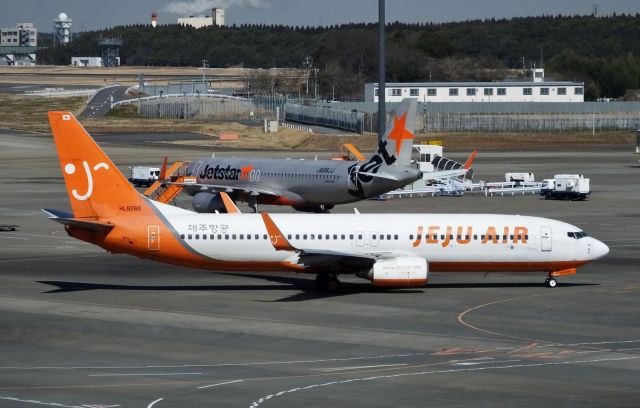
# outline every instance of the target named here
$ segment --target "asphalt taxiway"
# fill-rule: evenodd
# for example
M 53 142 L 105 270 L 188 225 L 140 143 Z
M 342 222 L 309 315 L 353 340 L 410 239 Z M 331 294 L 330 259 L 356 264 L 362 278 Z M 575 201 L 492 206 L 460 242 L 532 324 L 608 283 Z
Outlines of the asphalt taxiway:
M 558 173 L 582 173 L 591 178 L 593 196 L 585 202 L 547 201 L 532 196 L 495 198 L 476 195 L 364 202 L 335 208 L 339 212 L 423 212 L 514 213 L 551 217 L 577 225 L 611 247 L 610 255 L 579 270 L 577 275 L 561 278 L 557 289 L 544 288 L 544 274 L 433 273 L 424 289 L 380 290 L 359 279 L 345 276 L 343 289 L 334 295 L 316 291 L 312 276 L 287 273 L 265 275 L 257 271 L 233 275 L 168 266 L 121 255 L 110 255 L 98 248 L 67 237 L 61 225 L 47 220 L 40 208 L 70 208 L 50 136 L 0 132 L 0 224 L 19 224 L 18 232 L 0 232 L 0 407 L 54 406 L 59 407 L 348 407 L 499 406 L 636 407 L 640 398 L 640 198 L 638 158 L 626 150 L 605 148 L 588 150 L 481 152 L 476 159 L 476 178 L 497 181 L 508 171 L 532 171 L 540 179 Z M 175 159 L 193 159 L 211 154 L 200 147 L 174 149 L 158 144 L 126 144 L 120 139 L 101 144 L 122 170 L 135 164 L 159 164 L 166 153 Z M 450 155 L 463 161 L 467 152 Z M 304 154 L 278 153 L 284 157 Z M 275 212 L 290 209 L 268 207 Z

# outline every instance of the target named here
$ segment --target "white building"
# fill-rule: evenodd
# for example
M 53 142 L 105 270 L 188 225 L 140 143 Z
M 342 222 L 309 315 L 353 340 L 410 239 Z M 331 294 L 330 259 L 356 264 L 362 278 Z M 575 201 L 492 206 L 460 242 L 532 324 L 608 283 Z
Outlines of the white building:
M 421 102 L 584 102 L 584 82 L 570 82 L 544 81 L 544 69 L 534 69 L 531 81 L 509 82 L 436 82 L 414 83 L 387 83 L 385 99 L 388 102 L 398 102 L 407 97 L 417 98 Z M 366 83 L 365 88 L 365 102 L 378 102 L 378 83 Z
M 211 26 L 218 26 L 220 27 L 225 25 L 224 16 L 224 9 L 218 8 L 213 8 L 211 16 L 191 16 L 182 18 L 178 18 L 178 24 L 191 26 L 197 29 L 199 28 Z
M 103 67 L 103 61 L 101 57 L 71 57 L 71 65 L 78 67 Z M 116 57 L 118 63 L 118 67 L 120 64 L 120 57 Z
M 37 28 L 35 28 L 33 23 L 19 23 L 14 27 L 8 27 L 0 28 L 0 46 L 8 46 L 23 47 L 28 46 L 33 47 L 37 46 Z

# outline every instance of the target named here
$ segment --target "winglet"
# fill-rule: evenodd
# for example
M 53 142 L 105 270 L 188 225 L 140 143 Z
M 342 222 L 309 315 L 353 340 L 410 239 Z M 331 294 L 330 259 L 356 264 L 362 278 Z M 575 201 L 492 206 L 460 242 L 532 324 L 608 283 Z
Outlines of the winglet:
M 224 204 L 226 210 L 228 214 L 240 214 L 241 212 L 226 192 L 219 192 L 221 198 Z
M 268 213 L 263 212 L 261 215 L 265 224 L 265 226 L 270 237 L 272 245 L 276 251 L 297 251 L 288 241 L 280 230 L 276 225 L 271 218 Z
M 464 169 L 469 170 L 471 167 L 474 160 L 477 155 L 477 150 L 474 150 L 471 154 L 467 160 L 464 165 Z

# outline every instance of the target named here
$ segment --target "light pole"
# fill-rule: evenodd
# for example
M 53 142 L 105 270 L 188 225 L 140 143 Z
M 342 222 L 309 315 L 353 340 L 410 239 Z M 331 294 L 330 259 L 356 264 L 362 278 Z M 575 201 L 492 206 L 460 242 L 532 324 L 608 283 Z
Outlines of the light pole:
M 379 69 L 378 92 L 378 131 L 379 141 L 383 137 L 386 126 L 385 98 L 386 94 L 385 83 L 385 0 L 379 0 Z

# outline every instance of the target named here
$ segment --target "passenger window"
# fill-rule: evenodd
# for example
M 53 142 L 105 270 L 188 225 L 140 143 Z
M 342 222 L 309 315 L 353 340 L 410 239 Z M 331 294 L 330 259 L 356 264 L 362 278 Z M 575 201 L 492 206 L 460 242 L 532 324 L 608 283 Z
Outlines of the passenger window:
M 207 239 L 207 235 L 205 234 L 203 234 L 202 237 L 203 240 L 206 240 Z
M 337 240 L 338 238 L 337 234 L 334 234 L 333 237 L 334 240 Z
M 255 234 L 254 237 L 255 240 L 259 240 L 259 234 Z
M 398 234 L 394 235 L 394 239 L 397 240 L 398 240 L 398 235 L 396 235 Z
M 215 239 L 215 235 L 213 234 L 210 235 L 210 240 L 214 240 Z
M 244 235 L 242 234 L 240 234 L 239 237 L 240 240 L 243 240 L 244 239 Z
M 232 234 L 232 240 L 236 240 L 236 234 Z
M 268 235 L 267 234 L 263 234 L 263 239 L 266 240 L 268 239 Z
M 287 239 L 291 240 L 292 239 L 292 235 L 290 234 L 288 234 L 287 237 Z
M 322 240 L 322 234 L 318 234 L 318 240 Z
M 195 237 L 195 239 L 199 239 L 199 234 L 196 234 Z
M 183 235 L 182 233 L 180 236 L 181 239 L 184 239 L 185 237 L 184 233 Z
M 295 237 L 296 240 L 300 239 L 299 238 L 299 234 L 296 234 Z
M 218 240 L 222 240 L 222 235 L 220 234 L 218 234 L 217 237 Z
M 189 234 L 188 237 L 189 240 L 193 239 L 192 238 L 192 234 Z
M 229 235 L 227 234 L 225 234 L 224 238 L 225 240 L 229 240 Z
M 409 240 L 413 241 L 414 239 L 414 238 L 413 234 L 410 234 L 409 236 Z
M 246 236 L 247 240 L 251 240 L 251 234 L 247 234 Z
M 354 239 L 354 235 L 352 234 L 350 234 L 349 237 L 350 240 L 353 240 Z
M 325 237 L 325 239 L 329 240 L 330 238 L 330 234 L 326 234 Z
M 303 239 L 306 240 L 307 240 L 307 234 L 303 234 Z
M 346 236 L 345 238 L 345 234 L 341 234 L 341 239 L 344 240 L 345 240 Z

